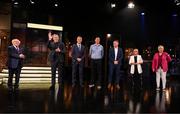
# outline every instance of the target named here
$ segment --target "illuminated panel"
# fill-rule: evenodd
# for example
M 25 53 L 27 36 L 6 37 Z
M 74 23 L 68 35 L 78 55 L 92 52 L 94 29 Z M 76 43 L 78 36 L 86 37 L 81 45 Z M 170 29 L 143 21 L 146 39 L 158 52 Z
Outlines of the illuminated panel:
M 42 29 L 50 30 L 63 31 L 63 27 L 61 26 L 45 25 L 43 24 L 27 23 L 27 27 L 29 28 Z

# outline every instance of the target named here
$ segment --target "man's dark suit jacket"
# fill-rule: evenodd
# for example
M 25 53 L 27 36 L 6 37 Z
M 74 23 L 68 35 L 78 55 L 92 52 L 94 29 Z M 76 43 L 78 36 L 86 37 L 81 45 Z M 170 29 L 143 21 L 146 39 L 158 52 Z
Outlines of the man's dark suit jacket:
M 19 51 L 13 46 L 9 46 L 8 49 L 8 57 L 7 64 L 8 68 L 13 68 L 14 69 L 19 67 L 22 68 L 23 64 L 23 59 L 22 59 L 18 56 L 21 54 L 23 54 L 23 49 L 21 48 L 20 47 Z
M 52 62 L 56 62 L 54 61 L 58 60 L 60 60 L 58 61 L 63 63 L 65 60 L 65 46 L 63 42 L 59 42 L 55 43 L 52 41 L 48 41 L 48 44 L 47 45 L 50 50 L 49 56 L 49 60 Z M 59 47 L 61 51 L 62 52 L 56 52 L 55 50 Z
M 109 64 L 114 64 L 115 58 L 115 52 L 114 47 L 112 48 L 110 48 L 109 53 Z M 123 56 L 123 52 L 121 48 L 118 48 L 118 51 L 116 60 L 118 61 L 119 65 L 123 64 L 122 63 Z
M 84 62 L 85 54 L 85 46 L 81 44 L 81 48 L 80 51 L 77 45 L 78 44 L 74 44 L 72 47 L 72 63 L 76 63 L 77 62 L 77 58 L 81 58 L 81 62 L 79 63 L 83 63 Z

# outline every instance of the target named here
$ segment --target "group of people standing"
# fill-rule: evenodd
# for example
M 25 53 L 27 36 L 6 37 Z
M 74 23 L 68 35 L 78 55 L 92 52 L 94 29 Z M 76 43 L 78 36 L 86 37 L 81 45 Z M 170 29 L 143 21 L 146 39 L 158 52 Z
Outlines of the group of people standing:
M 50 51 L 49 56 L 49 60 L 51 64 L 51 85 L 50 89 L 53 90 L 55 89 L 56 79 L 56 71 L 58 68 L 58 83 L 61 87 L 63 83 L 63 76 L 65 56 L 66 49 L 65 45 L 61 40 L 59 34 L 54 32 L 52 34 L 50 31 L 48 35 L 49 39 L 47 45 Z M 91 78 L 88 86 L 91 88 L 95 86 L 96 86 L 98 90 L 102 88 L 102 60 L 104 56 L 104 49 L 102 45 L 100 43 L 100 37 L 95 37 L 95 43 L 91 45 L 89 51 L 89 55 L 91 66 Z M 19 85 L 19 80 L 22 66 L 22 62 L 25 57 L 22 50 L 19 46 L 21 42 L 17 39 L 13 39 L 12 42 L 12 46 L 8 46 L 8 65 L 9 73 L 8 86 L 11 91 L 13 87 L 12 84 L 12 80 L 14 73 L 15 75 L 15 89 L 18 89 Z M 119 41 L 114 39 L 113 43 L 113 47 L 109 49 L 108 60 L 109 67 L 108 82 L 107 89 L 111 88 L 114 84 L 117 89 L 120 89 L 119 81 L 121 76 L 120 71 L 122 65 L 123 53 L 122 49 L 119 46 Z M 77 73 L 79 77 L 80 86 L 84 88 L 84 68 L 85 56 L 86 52 L 85 51 L 85 47 L 82 43 L 83 38 L 81 37 L 83 36 L 77 36 L 75 45 L 73 43 L 72 50 L 72 87 L 75 87 L 77 83 Z M 164 92 L 166 88 L 166 74 L 168 70 L 168 64 L 171 60 L 171 59 L 170 55 L 166 52 L 164 52 L 164 48 L 161 44 L 159 47 L 158 45 L 158 51 L 154 56 L 152 62 L 152 71 L 157 73 L 156 74 L 156 83 L 157 87 L 156 90 L 159 91 L 160 89 L 160 78 L 162 78 L 162 88 Z M 135 81 L 141 80 L 142 78 L 142 74 L 143 70 L 141 65 L 143 64 L 143 60 L 141 55 L 139 53 L 138 49 L 134 49 L 132 54 L 129 59 L 130 71 L 130 73 Z M 113 81 L 113 76 L 115 76 Z
M 55 84 L 56 68 L 58 68 L 58 82 L 60 86 L 62 84 L 63 70 L 62 66 L 63 66 L 64 57 L 65 49 L 65 45 L 59 40 L 61 42 L 56 42 L 58 35 L 59 34 L 53 33 L 49 33 L 49 35 L 48 48 L 51 50 L 49 56 L 51 63 L 52 77 L 52 81 L 50 89 L 54 89 L 55 88 Z M 95 43 L 91 45 L 89 51 L 89 55 L 91 67 L 91 78 L 89 83 L 89 87 L 91 88 L 95 86 L 99 89 L 103 88 L 102 87 L 102 62 L 104 55 L 104 48 L 100 43 L 100 37 L 96 36 L 94 42 L 95 40 Z M 84 87 L 84 68 L 85 56 L 86 52 L 85 51 L 85 47 L 82 43 L 83 38 L 81 37 L 83 36 L 77 36 L 75 45 L 73 43 L 71 55 L 72 57 L 72 87 L 75 87 L 77 80 L 77 73 L 79 76 L 80 87 Z M 109 74 L 108 83 L 109 81 L 108 88 L 110 88 L 111 87 L 113 82 L 112 79 L 114 75 L 113 75 L 115 72 L 115 84 L 118 89 L 120 89 L 119 81 L 120 77 L 120 68 L 122 63 L 123 53 L 122 49 L 120 48 L 119 47 L 119 41 L 116 39 L 113 43 L 114 48 L 109 49 Z

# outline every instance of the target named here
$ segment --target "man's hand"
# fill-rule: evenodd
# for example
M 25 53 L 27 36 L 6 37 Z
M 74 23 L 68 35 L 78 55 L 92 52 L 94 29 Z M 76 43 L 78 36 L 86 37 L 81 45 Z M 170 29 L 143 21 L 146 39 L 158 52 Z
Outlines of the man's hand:
M 50 31 L 48 34 L 49 41 L 50 40 L 52 40 L 52 35 Z
M 24 59 L 26 57 L 22 54 L 21 54 L 18 56 L 22 59 Z
M 114 64 L 118 64 L 118 61 L 114 61 Z
M 80 62 L 81 60 L 81 58 L 77 58 L 77 61 Z
M 57 52 L 61 52 L 60 48 L 58 48 L 54 50 Z

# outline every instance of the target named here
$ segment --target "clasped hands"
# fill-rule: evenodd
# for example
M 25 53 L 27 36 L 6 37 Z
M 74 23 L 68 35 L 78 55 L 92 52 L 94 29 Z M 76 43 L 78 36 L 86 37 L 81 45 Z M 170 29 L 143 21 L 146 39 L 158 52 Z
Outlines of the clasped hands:
M 61 50 L 62 49 L 58 48 L 54 50 L 57 52 L 61 52 Z
M 24 60 L 25 56 L 24 54 L 20 54 L 19 56 L 22 60 L 23 58 Z

